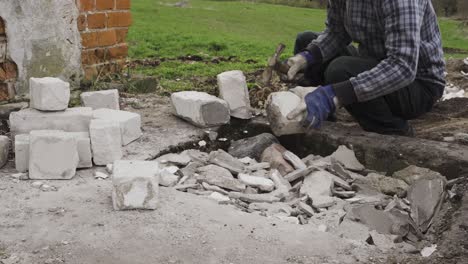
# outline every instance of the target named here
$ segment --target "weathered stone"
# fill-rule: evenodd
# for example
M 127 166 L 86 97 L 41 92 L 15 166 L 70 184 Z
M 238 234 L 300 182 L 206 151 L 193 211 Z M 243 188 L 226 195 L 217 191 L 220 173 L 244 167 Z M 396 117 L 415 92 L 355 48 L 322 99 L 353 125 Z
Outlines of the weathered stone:
M 113 165 L 113 177 L 112 175 L 113 190 L 112 194 L 113 206 L 115 210 L 149 209 L 153 210 L 157 208 L 159 190 L 158 187 L 158 182 L 160 170 L 157 162 L 151 161 L 132 161 L 116 160 Z
M 203 166 L 205 165 L 199 162 L 190 162 L 186 167 L 181 169 L 181 172 L 184 177 L 189 177 L 189 178 L 193 176 L 196 172 L 198 168 Z
M 395 243 L 392 241 L 394 240 L 392 235 L 385 234 L 381 234 L 374 230 L 370 230 L 370 235 L 372 240 L 372 244 L 374 245 L 384 253 L 389 252 L 395 249 Z
M 188 91 L 173 93 L 171 97 L 172 104 L 176 115 L 183 119 L 188 121 L 197 126 L 202 127 L 208 127 L 217 126 L 229 123 L 230 119 L 230 111 L 227 102 L 214 96 L 202 92 Z
M 369 239 L 370 235 L 370 230 L 365 225 L 352 221 L 348 219 L 344 219 L 342 223 L 339 226 L 336 232 L 341 236 L 345 238 L 357 241 L 364 243 Z
M 29 108 L 16 112 L 11 113 L 10 118 L 10 128 L 13 135 L 22 134 L 26 134 L 34 130 L 62 130 L 66 132 L 88 132 L 89 128 L 90 122 L 93 117 L 91 108 L 83 107 L 79 107 L 75 108 L 68 108 L 67 110 L 58 112 L 44 112 Z
M 293 93 L 289 92 L 277 92 L 270 94 L 268 99 L 266 108 L 267 114 L 268 119 L 272 130 L 275 135 L 278 136 L 294 134 L 299 134 L 304 133 L 304 129 L 301 123 L 302 117 L 300 116 L 292 120 L 287 119 L 287 115 L 290 113 L 301 103 L 301 98 Z
M 285 150 L 281 145 L 277 144 L 274 144 L 269 147 L 265 149 L 261 156 L 261 161 L 264 162 L 269 162 L 271 166 L 271 169 L 276 169 L 284 176 L 294 171 L 294 168 L 284 159 L 282 153 L 287 150 Z
M 278 192 L 282 192 L 286 195 L 288 194 L 292 187 L 290 183 L 285 179 L 283 177 L 279 172 L 279 171 L 274 169 L 270 171 L 270 175 L 269 176 L 271 180 L 275 183 L 275 187 Z
M 393 174 L 393 177 L 404 181 L 409 185 L 411 185 L 420 179 L 434 179 L 439 178 L 444 179 L 446 178 L 439 173 L 426 168 L 422 168 L 412 165 L 402 170 L 398 171 Z
M 258 188 L 263 191 L 270 192 L 274 190 L 275 186 L 274 182 L 271 180 L 265 178 L 252 176 L 245 174 L 241 173 L 238 175 L 238 179 L 242 182 L 248 186 L 250 186 Z
M 30 107 L 38 110 L 47 111 L 59 111 L 67 109 L 69 104 L 70 96 L 70 86 L 68 82 L 65 82 L 57 78 L 46 77 L 44 78 L 30 78 L 29 84 L 30 86 Z
M 248 208 L 251 210 L 265 212 L 267 216 L 271 216 L 280 213 L 287 215 L 285 216 L 290 216 L 292 211 L 292 207 L 285 203 L 281 203 L 277 202 L 279 203 L 250 203 Z
M 265 149 L 273 144 L 278 143 L 277 138 L 273 135 L 269 133 L 265 133 L 252 137 L 239 140 L 232 142 L 230 147 L 228 151 L 231 155 L 235 157 L 240 158 L 248 157 L 260 160 L 261 156 Z
M 362 205 L 351 208 L 346 217 L 354 221 L 359 222 L 367 226 L 371 230 L 375 230 L 382 234 L 392 234 L 394 227 L 394 222 L 391 216 L 388 212 L 381 211 L 376 209 L 373 205 Z
M 311 207 L 305 203 L 303 202 L 299 202 L 297 205 L 298 208 L 304 213 L 308 216 L 310 217 L 314 215 L 314 211 L 312 207 Z
M 218 192 L 213 192 L 213 194 L 212 192 L 210 196 L 209 194 L 209 198 L 210 198 L 218 202 L 219 203 L 227 202 L 231 200 L 230 199 L 229 197 Z
M 228 197 L 235 199 L 239 199 L 242 201 L 249 203 L 272 203 L 279 202 L 281 199 L 271 193 L 263 194 L 247 194 L 236 192 L 230 192 Z
M 440 178 L 435 178 L 433 179 L 421 179 L 417 181 L 409 188 L 408 193 L 408 199 L 410 203 L 411 211 L 411 218 L 415 221 L 421 232 L 426 232 L 432 224 L 434 216 L 437 215 L 444 200 L 445 194 L 445 181 Z
M 347 147 L 342 145 L 343 146 L 339 146 L 337 150 L 331 155 L 332 160 L 334 160 L 338 162 L 344 166 L 347 169 L 354 171 L 361 171 L 365 169 L 365 168 L 357 159 L 353 150 L 348 149 Z
M 202 182 L 202 184 L 203 188 L 209 191 L 217 192 L 222 194 L 224 195 L 228 195 L 229 192 L 217 186 L 211 185 L 205 182 Z
M 214 165 L 207 165 L 209 166 L 202 167 L 197 170 L 200 174 L 197 178 L 200 182 L 204 182 L 223 188 L 234 191 L 241 191 L 245 190 L 246 186 L 238 180 L 234 178 L 230 172 L 226 169 L 222 167 Z
M 11 144 L 10 139 L 6 136 L 0 136 L 0 168 L 2 168 L 8 161 L 8 156 Z
M 306 169 L 307 166 L 306 165 L 298 156 L 293 153 L 289 151 L 285 151 L 284 153 L 283 151 L 283 158 L 291 163 L 295 169 L 299 170 L 300 169 Z
M 314 171 L 315 171 L 318 169 L 314 167 L 308 167 L 304 169 L 299 169 L 292 172 L 284 176 L 284 177 L 287 181 L 292 182 L 308 175 Z
M 217 75 L 217 79 L 220 96 L 220 98 L 224 100 L 228 103 L 230 110 L 231 116 L 242 119 L 248 119 L 252 118 L 250 102 L 246 79 L 242 71 L 229 71 Z
M 185 166 L 189 164 L 192 161 L 189 155 L 181 153 L 182 154 L 174 154 L 172 153 L 161 156 L 155 160 L 161 163 L 168 163 L 180 166 Z
M 93 160 L 96 165 L 106 165 L 122 158 L 123 154 L 122 153 L 120 127 L 118 122 L 98 119 L 92 120 L 89 128 L 93 155 Z
M 91 142 L 90 138 L 90 134 L 87 132 L 67 132 L 71 135 L 76 138 L 77 142 L 77 149 L 79 158 L 79 162 L 77 168 L 89 168 L 93 166 L 92 159 Z
M 304 182 L 300 189 L 300 195 L 306 195 L 312 199 L 313 206 L 318 208 L 327 207 L 334 204 L 333 198 L 331 197 L 332 193 L 332 188 L 334 183 L 333 178 L 331 174 L 325 171 L 317 171 L 312 173 L 304 178 Z
M 115 121 L 119 123 L 121 132 L 122 142 L 124 146 L 141 137 L 142 133 L 141 128 L 141 117 L 139 114 L 126 111 L 122 111 L 102 108 L 103 109 L 93 110 L 93 117 L 96 119 Z
M 270 169 L 271 166 L 270 163 L 266 162 L 261 162 L 263 163 L 256 163 L 245 167 L 246 172 L 247 171 L 254 172 L 267 169 Z
M 37 131 L 31 131 L 30 136 L 29 171 L 29 175 L 30 179 L 71 179 L 75 175 L 77 166 L 79 161 L 76 138 L 69 134 L 61 131 L 47 130 L 41 130 Z
M 347 191 L 351 191 L 352 189 L 352 187 L 346 181 L 335 175 L 330 173 L 331 176 L 333 180 L 335 185 L 342 188 Z
M 196 149 L 190 149 L 182 152 L 180 153 L 183 155 L 187 155 L 195 162 L 203 163 L 207 163 L 209 159 L 209 155 L 206 153 Z
M 244 170 L 244 164 L 220 148 L 219 150 L 211 152 L 209 156 L 209 162 L 211 163 L 227 169 L 231 172 L 235 174 L 242 173 Z
M 119 99 L 119 93 L 117 89 L 113 89 L 111 90 L 106 90 L 90 92 L 83 92 L 80 96 L 82 103 L 85 107 L 90 107 L 94 110 L 104 108 L 116 110 L 120 110 Z
M 356 196 L 356 192 L 352 191 L 333 191 L 333 195 L 337 196 L 338 197 L 343 199 L 347 199 L 352 198 Z
M 397 195 L 400 197 L 404 197 L 409 186 L 404 181 L 390 177 L 388 177 L 374 173 L 370 173 L 366 177 L 359 181 L 363 181 L 369 184 L 383 193 L 389 195 L 394 196 L 392 195 Z
M 160 170 L 160 174 L 159 185 L 166 187 L 170 187 L 174 186 L 178 183 L 179 177 L 171 172 L 165 169 Z

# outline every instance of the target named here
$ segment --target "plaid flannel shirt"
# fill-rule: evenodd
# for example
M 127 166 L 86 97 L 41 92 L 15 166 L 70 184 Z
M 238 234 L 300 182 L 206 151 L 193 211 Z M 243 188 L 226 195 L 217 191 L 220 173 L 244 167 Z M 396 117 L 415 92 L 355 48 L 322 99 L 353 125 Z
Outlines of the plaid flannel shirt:
M 333 85 L 339 99 L 346 105 L 356 101 L 363 102 L 388 94 L 407 86 L 417 79 L 444 87 L 445 83 L 444 73 L 445 65 L 441 41 L 441 36 L 436 15 L 430 0 L 328 0 L 328 10 L 327 27 L 324 33 L 306 48 L 320 61 L 327 61 L 334 57 L 337 53 L 353 41 L 358 43 L 360 56 L 373 58 L 381 61 L 376 67 L 368 71 L 362 73 L 346 82 Z

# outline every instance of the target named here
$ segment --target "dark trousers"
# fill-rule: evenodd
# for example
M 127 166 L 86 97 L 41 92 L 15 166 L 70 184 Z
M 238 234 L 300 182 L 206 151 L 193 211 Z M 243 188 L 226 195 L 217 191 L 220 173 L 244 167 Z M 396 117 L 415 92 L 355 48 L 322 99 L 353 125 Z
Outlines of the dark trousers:
M 348 112 L 353 116 L 364 130 L 381 134 L 412 135 L 412 129 L 407 121 L 418 117 L 430 111 L 435 103 L 442 95 L 443 91 L 443 87 L 437 87 L 432 84 L 416 80 L 411 84 L 394 92 L 378 98 L 364 102 L 358 102 L 345 107 Z M 320 66 L 309 67 L 306 71 L 305 78 L 319 78 L 309 82 L 313 83 L 321 82 L 317 85 L 322 85 L 338 83 L 347 80 L 375 67 L 380 62 L 374 59 L 361 57 L 353 54 L 349 47 L 333 59 Z M 298 35 L 295 52 L 299 52 L 305 48 L 311 41 L 317 37 L 317 34 L 310 32 L 306 32 Z M 312 73 L 309 71 L 319 71 Z

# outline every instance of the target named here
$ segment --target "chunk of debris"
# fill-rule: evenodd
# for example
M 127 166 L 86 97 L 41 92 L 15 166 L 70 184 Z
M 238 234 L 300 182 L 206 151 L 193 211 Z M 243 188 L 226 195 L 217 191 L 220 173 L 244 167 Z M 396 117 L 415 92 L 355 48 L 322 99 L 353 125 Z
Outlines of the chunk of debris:
M 2 168 L 8 161 L 8 156 L 11 144 L 10 139 L 6 136 L 0 136 L 0 168 Z
M 207 145 L 207 142 L 203 140 L 202 140 L 198 142 L 199 147 L 203 148 L 204 147 Z
M 362 181 L 366 182 L 383 193 L 390 196 L 397 195 L 400 197 L 404 197 L 405 196 L 409 186 L 402 180 L 377 174 L 378 173 L 370 173 L 367 177 L 358 181 Z
M 160 170 L 157 162 L 151 161 L 132 161 L 116 160 L 113 165 L 113 175 L 112 179 L 113 185 L 113 190 L 112 194 L 113 206 L 115 210 L 149 209 L 152 210 L 156 209 L 159 194 L 158 185 L 159 174 Z
M 390 214 L 386 212 L 375 209 L 373 205 L 365 204 L 367 205 L 363 205 L 352 207 L 348 213 L 347 218 L 357 222 L 359 222 L 367 226 L 371 230 L 375 230 L 382 234 L 393 234 L 393 228 L 394 222 Z
M 314 215 L 314 211 L 312 207 L 311 207 L 305 203 L 303 202 L 299 202 L 297 205 L 297 206 L 299 209 L 300 210 L 309 217 L 312 217 Z
M 196 149 L 191 149 L 181 152 L 182 155 L 188 155 L 194 162 L 198 162 L 203 164 L 208 163 L 209 157 L 210 156 L 206 153 Z
M 69 104 L 70 96 L 70 84 L 61 80 L 57 78 L 46 77 L 44 78 L 30 78 L 29 84 L 30 92 L 30 107 L 38 110 L 47 111 L 59 111 L 67 109 Z
M 248 157 L 240 158 L 239 161 L 246 165 L 250 165 L 258 163 L 256 162 L 257 161 L 253 159 L 247 156 Z
M 229 197 L 218 192 L 213 192 L 213 194 L 212 192 L 210 196 L 209 194 L 209 198 L 210 198 L 218 202 L 219 203 L 223 202 L 227 202 L 231 200 L 230 199 Z
M 261 194 L 248 194 L 237 192 L 230 192 L 228 197 L 235 199 L 239 199 L 242 201 L 249 203 L 271 203 L 280 202 L 281 199 L 277 197 L 271 193 Z
M 300 195 L 306 195 L 312 199 L 312 203 L 314 207 L 318 208 L 329 207 L 334 204 L 335 204 L 335 200 L 331 197 L 332 193 L 332 189 L 334 182 L 331 174 L 325 171 L 317 171 L 312 173 L 304 178 L 304 182 L 300 189 Z
M 203 92 L 189 91 L 185 91 L 171 94 L 171 101 L 176 115 L 185 120 L 199 127 L 208 127 L 217 126 L 229 123 L 230 119 L 230 110 L 227 102 L 216 97 Z
M 228 151 L 231 155 L 237 158 L 251 157 L 251 158 L 260 160 L 263 152 L 267 148 L 273 144 L 278 143 L 277 138 L 273 135 L 269 133 L 264 133 L 259 135 L 252 137 L 234 141 L 231 144 Z
M 191 162 L 184 168 L 183 168 L 180 170 L 183 176 L 185 177 L 189 177 L 189 178 L 193 176 L 196 172 L 198 168 L 203 166 L 205 165 L 199 162 Z
M 282 153 L 287 150 L 285 149 L 280 145 L 278 144 L 274 144 L 265 149 L 261 156 L 261 161 L 270 163 L 271 167 L 271 169 L 277 169 L 283 176 L 294 171 L 294 168 L 284 159 Z
M 283 214 L 276 214 L 278 215 L 274 215 L 274 217 L 286 223 L 297 225 L 301 224 L 300 223 L 298 218 L 296 217 L 292 217 L 286 216 Z
M 250 102 L 246 79 L 242 71 L 235 70 L 237 71 L 231 71 L 220 73 L 217 77 L 218 86 L 220 94 L 220 98 L 224 100 L 228 103 L 230 110 L 230 115 L 237 118 L 242 119 L 248 119 L 252 118 Z
M 114 173 L 113 172 L 113 164 L 111 163 L 109 164 L 107 164 L 106 167 L 106 171 L 110 174 Z
M 116 110 L 120 110 L 119 99 L 119 93 L 117 89 L 110 89 L 112 90 L 107 90 L 88 92 L 84 92 L 80 94 L 81 101 L 84 106 L 93 108 L 93 110 L 104 108 Z
M 14 173 L 16 174 L 12 174 L 11 177 L 14 179 L 23 180 L 27 180 L 29 179 L 29 175 L 26 173 Z
M 15 167 L 18 172 L 24 172 L 28 171 L 29 165 L 29 138 L 30 140 L 29 134 L 21 134 L 15 136 L 14 144 L 15 144 L 14 148 L 15 158 Z
M 439 211 L 445 197 L 445 182 L 440 178 L 433 179 L 421 179 L 417 181 L 412 185 L 410 187 L 408 191 L 408 199 L 410 203 L 411 211 L 411 217 L 419 228 L 421 232 L 425 233 L 429 228 L 432 224 L 434 217 Z
M 371 244 L 375 245 L 377 248 L 381 250 L 381 252 L 386 253 L 394 250 L 395 249 L 394 236 L 386 234 L 381 234 L 375 230 L 371 230 L 370 232 L 371 240 Z
M 298 156 L 293 153 L 289 151 L 285 151 L 284 153 L 283 151 L 283 158 L 291 163 L 295 169 L 299 170 L 300 169 L 306 169 L 307 166 L 306 165 Z
M 124 111 L 109 109 L 102 108 L 93 111 L 93 117 L 96 119 L 109 120 L 118 122 L 120 127 L 122 140 L 121 141 L 124 146 L 136 140 L 142 136 L 141 125 L 141 118 L 140 114 Z
M 29 177 L 32 179 L 72 179 L 75 175 L 77 166 L 79 161 L 76 138 L 66 132 L 51 130 L 39 130 L 30 132 L 30 146 L 29 169 Z
M 202 184 L 203 188 L 209 191 L 217 192 L 222 194 L 224 195 L 228 195 L 229 192 L 217 186 L 211 185 L 205 182 L 202 182 Z
M 299 116 L 291 121 L 286 117 L 301 103 L 301 99 L 298 96 L 291 92 L 276 92 L 269 95 L 266 106 L 267 117 L 273 132 L 276 136 L 280 136 L 294 134 L 300 134 L 304 133 L 304 129 L 301 122 L 303 117 Z
M 421 256 L 426 258 L 431 256 L 437 249 L 437 245 L 435 244 L 432 245 L 428 247 L 423 248 L 421 251 Z
M 231 173 L 226 169 L 222 167 L 214 165 L 210 165 L 198 168 L 197 170 L 200 175 L 196 177 L 200 182 L 204 182 L 223 188 L 234 191 L 243 191 L 246 189 L 246 185 L 241 182 L 233 177 Z
M 277 203 L 250 203 L 248 208 L 251 210 L 264 212 L 268 216 L 272 216 L 281 213 L 287 216 L 291 216 L 292 208 L 288 204 L 279 202 Z
M 192 160 L 190 156 L 186 153 L 176 154 L 175 154 L 172 153 L 161 156 L 155 160 L 161 163 L 168 163 L 173 164 L 179 166 L 185 166 L 189 164 Z
M 331 155 L 331 159 L 336 161 L 343 165 L 346 169 L 353 171 L 363 171 L 365 168 L 358 160 L 355 155 L 354 151 L 349 149 L 345 146 L 341 145 L 343 146 L 339 146 L 337 150 Z
M 251 176 L 246 174 L 241 173 L 238 175 L 238 179 L 242 182 L 248 186 L 250 186 L 258 188 L 263 191 L 268 192 L 270 192 L 274 190 L 275 185 L 273 181 L 272 180 L 260 177 Z
M 106 165 L 122 158 L 123 155 L 122 150 L 120 126 L 118 122 L 107 120 L 95 119 L 91 121 L 89 129 L 90 133 L 92 150 L 93 156 L 93 160 L 96 165 Z
M 402 170 L 398 171 L 393 174 L 393 177 L 404 181 L 409 185 L 411 185 L 420 179 L 432 179 L 439 178 L 444 179 L 446 178 L 439 173 L 426 168 L 416 167 L 418 166 L 411 165 Z
M 246 172 L 247 171 L 253 172 L 262 170 L 269 169 L 271 165 L 267 162 L 260 162 L 262 163 L 257 163 L 250 165 L 246 167 L 245 168 Z
M 97 171 L 96 171 L 94 175 L 95 178 L 98 179 L 106 179 L 110 176 L 109 175 L 103 172 Z
M 220 148 L 219 150 L 211 152 L 209 156 L 209 162 L 210 162 L 219 166 L 227 169 L 231 172 L 235 174 L 242 173 L 244 170 L 244 164 Z
M 306 167 L 308 168 L 296 170 L 284 176 L 284 177 L 287 181 L 292 182 L 298 179 L 305 177 L 314 171 L 315 171 L 318 169 L 314 167 Z
M 283 177 L 279 172 L 279 171 L 274 169 L 270 171 L 270 175 L 269 176 L 271 180 L 275 183 L 276 191 L 284 193 L 286 195 L 288 194 L 292 187 L 290 183 L 285 179 Z
M 338 197 L 343 199 L 347 199 L 352 198 L 356 196 L 356 192 L 352 191 L 335 191 L 334 189 L 333 194 L 334 195 Z
M 339 226 L 336 231 L 336 233 L 345 238 L 361 242 L 365 242 L 369 239 L 370 235 L 370 230 L 364 225 L 345 218 Z
M 159 178 L 160 176 L 159 183 L 160 186 L 169 187 L 175 186 L 178 182 L 179 181 L 179 177 L 170 171 L 165 168 L 164 168 L 160 171 Z
M 64 111 L 56 112 L 46 112 L 40 111 L 30 108 L 21 110 L 17 112 L 12 112 L 10 115 L 10 129 L 13 135 L 26 134 L 34 130 L 62 130 L 68 132 L 88 132 L 91 119 L 93 118 L 92 109 L 87 107 L 79 107 L 75 108 L 69 108 Z

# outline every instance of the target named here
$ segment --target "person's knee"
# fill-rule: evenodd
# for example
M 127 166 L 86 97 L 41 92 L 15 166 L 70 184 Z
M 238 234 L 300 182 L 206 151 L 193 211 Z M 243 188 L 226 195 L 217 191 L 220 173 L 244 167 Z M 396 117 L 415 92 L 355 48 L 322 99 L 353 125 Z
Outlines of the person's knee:
M 344 81 L 349 80 L 351 76 L 349 76 L 350 69 L 353 65 L 352 60 L 353 57 L 346 56 L 342 56 L 335 59 L 329 64 L 325 72 L 325 82 L 328 84 L 343 82 Z
M 319 34 L 315 32 L 310 31 L 306 31 L 304 32 L 298 33 L 296 37 L 295 47 L 294 54 L 296 54 L 300 52 L 306 48 L 312 41 L 318 38 Z

